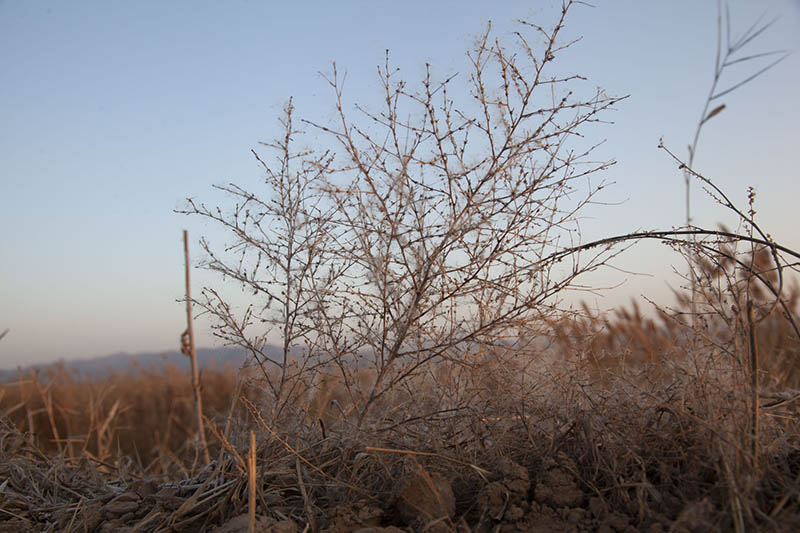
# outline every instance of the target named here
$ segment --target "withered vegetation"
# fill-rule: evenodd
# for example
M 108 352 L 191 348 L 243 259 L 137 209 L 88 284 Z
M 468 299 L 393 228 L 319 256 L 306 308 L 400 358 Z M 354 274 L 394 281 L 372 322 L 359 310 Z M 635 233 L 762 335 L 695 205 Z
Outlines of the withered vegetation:
M 348 104 L 342 73 L 334 66 L 328 78 L 337 118 L 330 124 L 298 120 L 290 101 L 281 120 L 283 134 L 268 146 L 275 158 L 253 153 L 266 172 L 263 184 L 219 186 L 234 205 L 223 209 L 190 199 L 182 211 L 229 229 L 230 241 L 221 246 L 202 240 L 207 266 L 253 294 L 252 305 L 233 306 L 222 287 L 206 287 L 195 303 L 216 319 L 215 334 L 248 352 L 251 364 L 238 371 L 207 370 L 202 374 L 203 413 L 212 462 L 202 461 L 189 377 L 171 369 L 85 380 L 63 370 L 21 376 L 0 388 L 0 531 L 528 531 L 795 531 L 800 529 L 800 340 L 796 278 L 799 253 L 774 242 L 755 220 L 755 194 L 751 189 L 747 208 L 740 209 L 715 184 L 661 145 L 690 181 L 697 181 L 739 220 L 735 230 L 690 226 L 663 231 L 644 231 L 582 243 L 577 218 L 606 185 L 600 178 L 614 163 L 593 161 L 591 138 L 619 99 L 585 88 L 581 76 L 559 74 L 553 63 L 568 45 L 561 32 L 573 3 L 567 1 L 551 30 L 523 22 L 511 47 L 487 30 L 468 55 L 471 73 L 438 80 L 430 66 L 416 88 L 403 80 L 387 58 L 379 73 L 382 108 Z M 561 296 L 583 274 L 607 266 L 619 251 L 643 239 L 659 240 L 674 249 L 688 270 L 673 307 L 627 308 L 604 314 L 562 306 Z M 719 52 L 714 81 L 693 147 L 703 124 L 727 108 L 718 100 L 754 77 L 717 91 L 720 72 L 728 64 L 773 57 L 759 53 L 739 59 L 734 55 L 769 27 L 756 25 Z M 306 138 L 297 123 L 311 131 L 315 148 L 298 148 Z M 266 349 L 277 337 L 283 343 L 280 357 Z

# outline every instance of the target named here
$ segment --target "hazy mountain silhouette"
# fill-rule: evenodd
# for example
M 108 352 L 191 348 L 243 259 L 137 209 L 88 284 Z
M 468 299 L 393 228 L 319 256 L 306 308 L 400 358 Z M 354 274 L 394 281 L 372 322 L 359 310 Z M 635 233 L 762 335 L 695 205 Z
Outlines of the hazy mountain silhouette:
M 158 370 L 168 365 L 174 366 L 181 370 L 190 370 L 190 358 L 175 350 L 163 352 L 147 352 L 134 354 L 120 353 L 92 358 L 66 361 L 62 360 L 54 363 L 31 365 L 22 368 L 24 373 L 34 369 L 46 370 L 61 367 L 80 376 L 93 377 L 102 377 L 113 372 L 117 373 L 134 372 L 150 369 Z M 226 364 L 230 364 L 234 369 L 238 369 L 246 360 L 246 352 L 240 347 L 219 347 L 217 348 L 197 348 L 197 355 L 198 363 L 201 369 L 214 366 L 220 369 L 224 368 Z M 10 381 L 17 378 L 18 374 L 17 369 L 0 369 L 0 382 Z M 281 351 L 280 347 L 268 345 L 263 351 L 268 355 L 277 357 Z

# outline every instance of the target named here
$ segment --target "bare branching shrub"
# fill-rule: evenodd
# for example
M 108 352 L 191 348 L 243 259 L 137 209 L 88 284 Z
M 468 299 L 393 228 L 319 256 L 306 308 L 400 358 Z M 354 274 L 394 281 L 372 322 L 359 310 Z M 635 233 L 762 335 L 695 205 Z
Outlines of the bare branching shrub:
M 322 302 L 318 296 L 326 279 L 336 276 L 341 268 L 334 264 L 327 243 L 331 229 L 328 217 L 323 211 L 324 199 L 319 193 L 319 184 L 332 160 L 329 154 L 310 151 L 295 152 L 294 141 L 299 132 L 293 126 L 293 107 L 290 100 L 281 121 L 283 136 L 267 146 L 277 154 L 272 165 L 267 164 L 253 151 L 254 155 L 265 171 L 266 197 L 233 184 L 216 187 L 236 199 L 236 203 L 230 212 L 196 203 L 191 199 L 185 212 L 204 216 L 229 229 L 235 241 L 223 251 L 216 251 L 205 238 L 201 243 L 208 256 L 205 265 L 249 289 L 257 300 L 240 313 L 213 288 L 204 288 L 199 304 L 219 321 L 214 326 L 215 334 L 227 342 L 245 348 L 257 364 L 269 395 L 270 418 L 278 419 L 287 405 L 305 391 L 300 377 L 313 372 L 320 356 L 316 343 L 316 318 Z M 270 341 L 281 344 L 277 358 L 270 350 Z M 277 336 L 268 338 L 270 331 Z
M 592 177 L 613 163 L 590 161 L 591 146 L 582 141 L 584 131 L 618 100 L 598 91 L 588 98 L 578 98 L 572 86 L 581 82 L 581 76 L 559 74 L 552 64 L 569 44 L 561 42 L 561 30 L 572 2 L 567 2 L 552 31 L 526 22 L 512 47 L 493 39 L 488 29 L 468 54 L 472 74 L 437 80 L 430 66 L 417 88 L 403 80 L 388 58 L 379 70 L 384 106 L 374 110 L 357 105 L 352 112 L 345 99 L 344 78 L 335 65 L 327 79 L 335 99 L 337 123 L 304 122 L 333 147 L 328 151 L 291 152 L 293 108 L 288 106 L 284 120 L 285 138 L 272 146 L 280 154 L 276 166 L 266 165 L 266 189 L 256 194 L 234 185 L 221 188 L 239 199 L 231 214 L 190 201 L 185 212 L 210 218 L 230 229 L 235 239 L 224 255 L 204 243 L 211 267 L 251 288 L 260 299 L 238 317 L 216 292 L 207 289 L 205 307 L 220 319 L 219 336 L 248 348 L 265 367 L 276 367 L 280 378 L 263 373 L 277 406 L 285 401 L 290 361 L 299 361 L 296 372 L 309 370 L 309 360 L 335 369 L 347 392 L 353 420 L 360 427 L 386 396 L 410 379 L 426 375 L 428 364 L 439 360 L 468 365 L 499 345 L 515 344 L 540 316 L 555 313 L 555 297 L 579 275 L 603 262 L 602 254 L 579 261 L 575 255 L 563 266 L 552 252 L 579 240 L 575 217 L 604 185 Z M 279 324 L 283 355 L 277 362 L 260 351 L 267 338 L 261 323 Z

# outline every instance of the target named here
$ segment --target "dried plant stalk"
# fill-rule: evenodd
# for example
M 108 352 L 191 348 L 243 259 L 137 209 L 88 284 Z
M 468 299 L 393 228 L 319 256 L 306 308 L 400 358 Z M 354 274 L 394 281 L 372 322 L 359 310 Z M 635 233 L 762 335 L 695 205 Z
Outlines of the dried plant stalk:
M 184 346 L 184 354 L 188 351 L 187 355 L 191 358 L 192 386 L 194 392 L 195 410 L 198 436 L 203 453 L 205 464 L 209 464 L 211 461 L 206 438 L 203 420 L 203 414 L 202 395 L 198 365 L 194 339 L 192 305 L 190 279 L 190 269 L 188 235 L 187 230 L 183 230 L 183 235 L 185 266 L 186 305 L 187 325 L 186 335 L 187 341 Z

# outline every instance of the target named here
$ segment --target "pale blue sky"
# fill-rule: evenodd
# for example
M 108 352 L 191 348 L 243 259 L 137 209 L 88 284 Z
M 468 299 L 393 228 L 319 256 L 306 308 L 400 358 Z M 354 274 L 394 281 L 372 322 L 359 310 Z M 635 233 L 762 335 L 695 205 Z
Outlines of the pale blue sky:
M 417 79 L 428 61 L 440 75 L 469 72 L 463 52 L 491 18 L 499 36 L 508 35 L 517 17 L 549 25 L 560 1 L 253 2 L 38 1 L 0 0 L 0 329 L 12 330 L 0 343 L 0 367 L 114 353 L 175 349 L 185 324 L 180 298 L 183 288 L 181 229 L 189 229 L 196 257 L 200 235 L 220 236 L 212 226 L 172 213 L 187 195 L 213 203 L 212 183 L 255 184 L 261 175 L 248 150 L 278 134 L 276 118 L 287 98 L 292 95 L 300 116 L 325 120 L 331 113 L 330 93 L 317 71 L 328 71 L 332 60 L 347 70 L 350 101 L 369 101 L 377 88 L 374 73 L 387 47 L 409 80 Z M 715 41 L 716 2 L 692 0 L 657 2 L 626 0 L 575 7 L 567 23 L 566 34 L 584 39 L 563 56 L 561 68 L 589 77 L 588 87 L 601 86 L 610 94 L 631 94 L 612 117 L 617 124 L 591 130 L 598 140 L 608 138 L 599 155 L 620 161 L 607 177 L 615 182 L 603 199 L 624 204 L 593 209 L 584 224 L 588 237 L 683 224 L 683 178 L 657 146 L 659 137 L 684 156 L 710 83 Z M 800 121 L 800 55 L 795 53 L 774 70 L 724 100 L 729 108 L 707 125 L 696 165 L 742 202 L 748 185 L 757 186 L 761 222 L 780 242 L 800 248 L 797 226 L 797 125 Z M 668 302 L 664 273 L 681 261 L 651 244 L 628 252 L 619 265 L 654 277 L 615 274 L 595 279 L 602 285 L 628 280 L 598 305 L 612 305 L 643 293 Z M 779 19 L 772 29 L 751 50 L 800 49 L 800 1 L 792 0 L 752 2 L 732 1 L 734 29 L 740 32 L 764 10 Z M 708 199 L 694 196 L 696 223 L 711 226 L 727 218 Z M 200 346 L 214 344 L 202 320 L 198 326 Z M 195 285 L 218 282 L 211 274 L 195 271 Z

